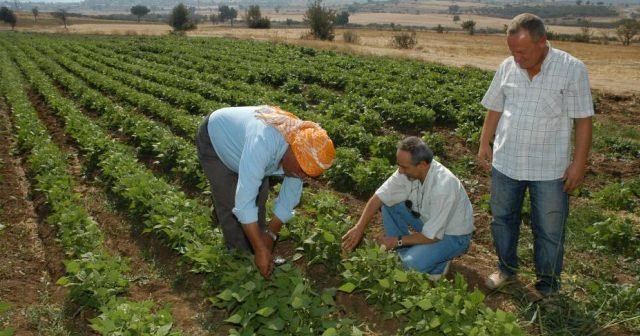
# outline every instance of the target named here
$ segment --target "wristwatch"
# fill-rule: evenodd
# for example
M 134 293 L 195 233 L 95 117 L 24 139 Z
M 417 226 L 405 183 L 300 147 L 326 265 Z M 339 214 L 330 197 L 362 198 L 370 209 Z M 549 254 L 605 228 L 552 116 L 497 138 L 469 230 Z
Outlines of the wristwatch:
M 397 247 L 402 247 L 403 245 L 402 237 L 400 234 L 397 238 Z
M 267 228 L 263 231 L 271 237 L 274 242 L 278 241 L 279 235 L 271 231 L 271 230 Z

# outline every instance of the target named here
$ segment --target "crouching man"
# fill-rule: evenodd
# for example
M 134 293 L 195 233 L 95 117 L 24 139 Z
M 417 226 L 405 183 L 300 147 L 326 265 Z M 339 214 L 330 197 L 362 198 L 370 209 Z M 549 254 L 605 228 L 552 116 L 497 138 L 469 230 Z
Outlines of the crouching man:
M 463 254 L 468 249 L 474 228 L 472 206 L 464 188 L 459 179 L 444 166 L 433 159 L 433 152 L 420 138 L 411 136 L 406 138 L 399 143 L 396 155 L 398 170 L 388 178 L 369 200 L 358 221 L 342 238 L 342 248 L 349 251 L 354 249 L 362 239 L 366 227 L 378 211 L 382 210 L 384 234 L 377 239 L 379 243 L 389 249 L 396 249 L 405 267 L 429 274 L 432 280 L 438 280 L 447 273 L 451 259 Z

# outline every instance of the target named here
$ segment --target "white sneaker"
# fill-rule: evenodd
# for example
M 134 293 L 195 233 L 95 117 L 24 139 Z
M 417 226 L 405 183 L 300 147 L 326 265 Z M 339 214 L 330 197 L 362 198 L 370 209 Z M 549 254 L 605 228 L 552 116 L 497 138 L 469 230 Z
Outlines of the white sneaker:
M 434 282 L 439 280 L 443 277 L 448 273 L 451 262 L 450 259 L 446 264 L 444 269 L 442 273 L 438 274 L 428 274 L 429 279 Z
M 486 281 L 485 284 L 490 290 L 496 289 L 507 284 L 515 280 L 516 275 L 508 275 L 498 270 L 490 275 L 489 276 Z

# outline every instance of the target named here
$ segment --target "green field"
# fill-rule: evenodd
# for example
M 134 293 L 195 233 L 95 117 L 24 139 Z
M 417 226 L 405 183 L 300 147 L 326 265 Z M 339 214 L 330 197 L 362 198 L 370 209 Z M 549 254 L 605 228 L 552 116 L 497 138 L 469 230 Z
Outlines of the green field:
M 58 245 L 64 252 L 65 276 L 56 283 L 67 288 L 66 303 L 89 311 L 85 329 L 108 335 L 124 329 L 139 335 L 192 335 L 188 324 L 197 324 L 209 334 L 266 335 L 403 335 L 632 334 L 640 332 L 640 133 L 638 127 L 640 103 L 637 97 L 623 97 L 628 107 L 595 117 L 593 165 L 585 185 L 572 199 L 562 293 L 556 299 L 542 303 L 530 303 L 519 286 L 489 293 L 479 280 L 495 263 L 488 226 L 487 177 L 473 160 L 484 115 L 480 101 L 494 74 L 486 71 L 389 58 L 356 56 L 298 46 L 217 38 L 76 36 L 6 33 L 0 34 L 1 95 L 18 145 L 13 152 L 21 158 L 35 197 L 45 198 L 41 224 L 56 227 Z M 315 185 L 306 187 L 298 217 L 285 228 L 280 249 L 291 261 L 276 269 L 270 282 L 260 278 L 248 256 L 233 256 L 224 251 L 219 230 L 211 227 L 209 189 L 199 165 L 193 141 L 198 123 L 210 111 L 224 106 L 272 104 L 323 125 L 338 147 L 336 164 Z M 431 284 L 424 275 L 404 270 L 395 256 L 380 250 L 371 239 L 350 256 L 340 251 L 339 238 L 354 223 L 363 201 L 394 171 L 396 141 L 407 135 L 423 136 L 441 161 L 461 178 L 474 203 L 478 228 L 468 260 L 463 257 L 448 280 Z M 213 312 L 204 319 L 183 321 L 163 300 L 141 301 L 131 294 L 140 286 L 135 267 L 129 267 L 129 255 L 109 246 L 113 230 L 86 206 L 87 186 L 94 188 L 111 202 L 113 212 L 127 218 L 132 234 L 152 235 L 187 272 L 199 273 L 197 290 L 208 301 L 201 309 Z M 526 228 L 520 243 L 524 283 L 533 278 L 530 231 Z M 0 295 L 0 301 L 14 305 L 0 316 L 0 331 L 13 326 L 6 314 L 20 314 L 21 304 Z M 622 106 L 606 94 L 598 93 L 595 108 Z M 164 274 L 177 287 L 188 274 Z M 162 263 L 158 256 L 148 252 L 148 264 Z M 25 331 L 38 329 L 29 323 L 15 327 Z M 345 303 L 361 302 L 366 312 Z M 69 314 L 65 318 L 77 322 L 78 316 Z M 616 169 L 603 169 L 612 160 Z M 77 168 L 70 158 L 77 156 Z

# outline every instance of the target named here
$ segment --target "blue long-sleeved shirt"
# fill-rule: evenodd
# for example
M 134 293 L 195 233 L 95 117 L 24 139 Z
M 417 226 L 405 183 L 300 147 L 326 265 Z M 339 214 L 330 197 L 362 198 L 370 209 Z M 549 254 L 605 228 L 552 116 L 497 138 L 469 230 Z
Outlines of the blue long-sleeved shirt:
M 257 222 L 258 218 L 258 208 L 256 204 L 256 199 L 264 176 L 283 176 L 284 172 L 280 163 L 288 147 L 287 142 L 277 129 L 254 117 L 259 106 L 248 107 L 233 107 L 220 109 L 211 114 L 208 124 L 208 130 L 211 142 L 219 157 L 226 167 L 238 173 L 238 182 L 235 197 L 235 206 L 232 211 L 241 224 L 246 224 Z M 289 221 L 294 215 L 294 207 L 299 203 L 302 192 L 302 182 L 299 178 L 285 176 L 278 196 L 274 203 L 273 213 L 283 222 Z

